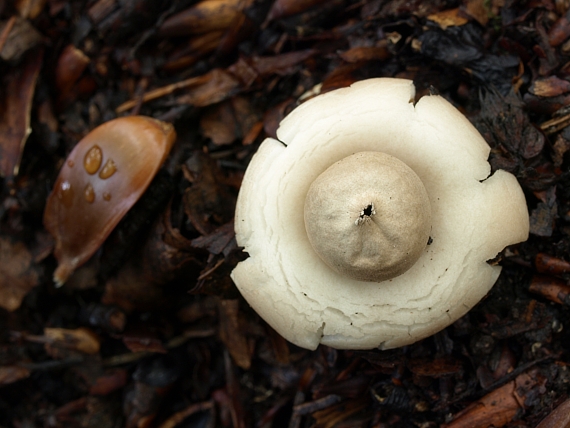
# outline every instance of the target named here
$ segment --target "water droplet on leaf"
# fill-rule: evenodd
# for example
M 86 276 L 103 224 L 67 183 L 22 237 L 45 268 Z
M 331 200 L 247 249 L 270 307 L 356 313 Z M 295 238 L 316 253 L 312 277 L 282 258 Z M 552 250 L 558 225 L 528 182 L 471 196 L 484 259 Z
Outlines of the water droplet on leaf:
M 93 203 L 95 199 L 95 193 L 93 188 L 91 184 L 87 184 L 85 188 L 84 193 L 85 200 L 89 203 Z
M 84 167 L 87 172 L 92 175 L 96 173 L 101 165 L 102 161 L 102 151 L 100 147 L 95 144 L 86 154 L 84 160 Z
M 106 179 L 112 176 L 116 171 L 116 166 L 113 160 L 112 159 L 108 159 L 99 174 L 100 179 Z
M 57 192 L 57 195 L 65 207 L 69 207 L 71 205 L 73 198 L 73 190 L 69 182 L 67 181 L 63 181 L 60 185 Z

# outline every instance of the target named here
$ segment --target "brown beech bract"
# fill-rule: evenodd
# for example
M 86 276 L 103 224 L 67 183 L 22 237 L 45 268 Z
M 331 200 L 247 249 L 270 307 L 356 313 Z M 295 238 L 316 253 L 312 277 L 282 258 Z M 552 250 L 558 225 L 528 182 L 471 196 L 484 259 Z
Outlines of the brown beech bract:
M 54 273 L 54 282 L 58 285 L 62 285 L 76 268 L 82 264 L 97 250 L 124 215 L 140 197 L 147 188 L 168 154 L 177 135 L 172 125 L 145 116 L 134 116 L 112 120 L 94 129 L 77 144 L 67 158 L 48 198 L 44 214 L 44 225 L 56 240 L 54 253 L 59 265 Z

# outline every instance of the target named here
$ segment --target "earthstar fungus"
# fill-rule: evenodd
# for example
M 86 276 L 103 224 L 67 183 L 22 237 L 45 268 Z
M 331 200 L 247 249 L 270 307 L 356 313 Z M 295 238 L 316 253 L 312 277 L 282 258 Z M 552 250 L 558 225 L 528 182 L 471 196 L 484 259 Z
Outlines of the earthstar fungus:
M 232 277 L 245 299 L 276 331 L 298 346 L 313 349 L 320 343 L 342 349 L 392 348 L 409 344 L 433 334 L 451 324 L 475 305 L 494 284 L 502 268 L 486 263 L 507 246 L 528 238 L 529 222 L 525 198 L 514 176 L 500 169 L 490 176 L 489 145 L 462 114 L 440 96 L 424 96 L 414 105 L 415 88 L 410 80 L 382 78 L 370 79 L 317 97 L 299 106 L 281 122 L 276 139 L 268 138 L 262 143 L 246 171 L 236 206 L 235 228 L 237 241 L 250 256 L 233 270 Z M 340 173 L 336 179 L 329 177 L 331 170 Z M 370 171 L 365 162 L 378 164 Z
M 44 225 L 56 241 L 54 253 L 59 265 L 54 273 L 54 281 L 59 285 L 63 284 L 75 269 L 89 259 L 105 240 L 120 220 L 146 190 L 168 154 L 177 135 L 172 125 L 145 116 L 134 116 L 115 119 L 105 123 L 94 129 L 77 144 L 67 158 L 49 195 L 44 213 Z

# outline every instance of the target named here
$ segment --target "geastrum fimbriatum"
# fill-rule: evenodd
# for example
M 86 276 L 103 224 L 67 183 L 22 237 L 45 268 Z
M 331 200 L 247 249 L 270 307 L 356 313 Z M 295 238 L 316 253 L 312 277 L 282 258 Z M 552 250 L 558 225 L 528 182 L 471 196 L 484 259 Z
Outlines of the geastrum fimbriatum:
M 500 170 L 492 174 L 487 159 L 491 148 L 466 118 L 441 96 L 424 96 L 414 103 L 415 87 L 410 80 L 382 78 L 367 80 L 317 97 L 299 106 L 281 122 L 276 139 L 268 138 L 261 145 L 247 169 L 237 202 L 235 225 L 237 241 L 250 256 L 232 272 L 232 278 L 248 303 L 280 334 L 298 346 L 313 349 L 322 344 L 345 349 L 392 348 L 409 344 L 440 331 L 466 313 L 490 290 L 502 269 L 487 263 L 508 245 L 526 240 L 530 223 L 524 195 L 514 175 Z

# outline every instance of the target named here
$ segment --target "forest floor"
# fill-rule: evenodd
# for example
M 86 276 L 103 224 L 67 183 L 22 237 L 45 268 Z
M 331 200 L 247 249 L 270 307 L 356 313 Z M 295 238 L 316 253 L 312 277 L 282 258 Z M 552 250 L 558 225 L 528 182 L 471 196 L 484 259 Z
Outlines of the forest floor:
M 28 428 L 37 427 L 423 427 L 533 427 L 550 416 L 550 427 L 567 425 L 570 411 L 556 408 L 568 399 L 570 376 L 570 108 L 570 4 L 566 1 L 517 2 L 509 0 L 417 1 L 353 0 L 169 0 L 18 0 L 0 3 L 0 325 L 0 427 Z M 372 77 L 412 78 L 419 96 L 438 93 L 457 107 L 478 128 L 491 147 L 491 169 L 505 169 L 516 176 L 526 196 L 530 217 L 530 238 L 525 242 L 508 248 L 494 261 L 504 267 L 496 285 L 473 310 L 444 330 L 417 343 L 393 350 L 342 351 L 323 346 L 312 352 L 290 344 L 266 324 L 241 297 L 228 274 L 246 256 L 236 244 L 233 227 L 235 203 L 247 164 L 265 137 L 275 137 L 278 124 L 292 109 L 308 98 Z M 96 253 L 59 288 L 53 283 L 55 241 L 43 225 L 44 208 L 59 171 L 74 146 L 95 127 L 118 116 L 146 115 L 172 124 L 177 134 L 171 153 L 143 196 L 126 215 Z

